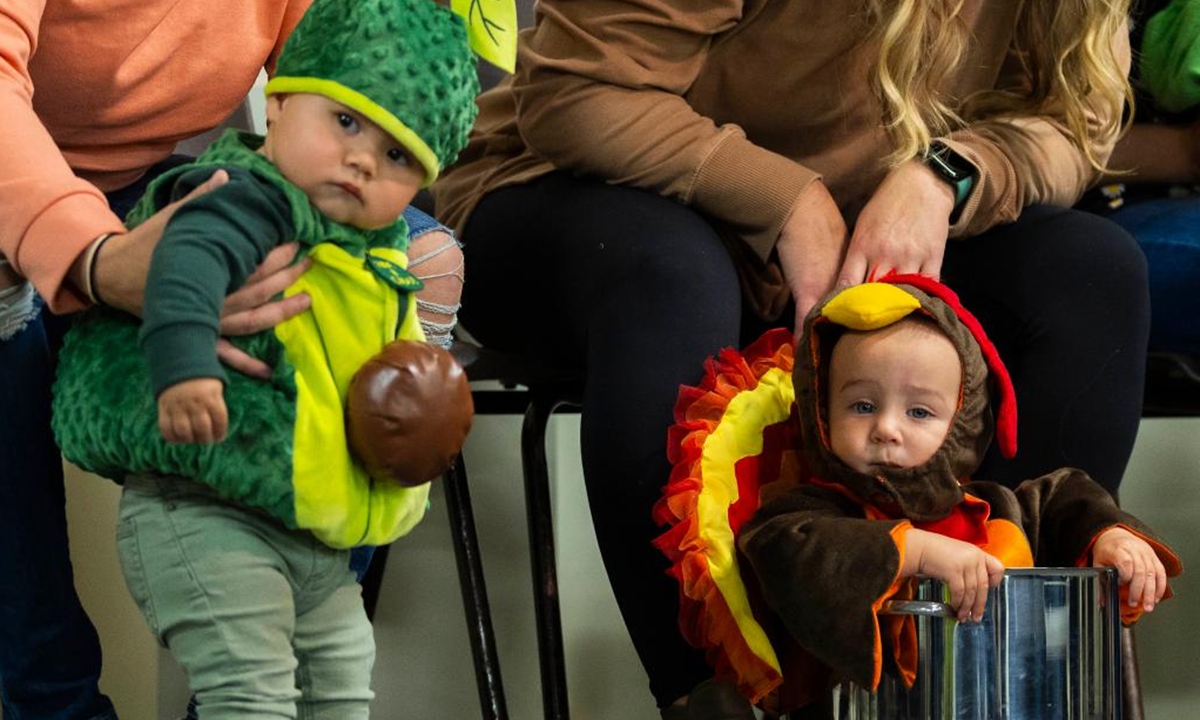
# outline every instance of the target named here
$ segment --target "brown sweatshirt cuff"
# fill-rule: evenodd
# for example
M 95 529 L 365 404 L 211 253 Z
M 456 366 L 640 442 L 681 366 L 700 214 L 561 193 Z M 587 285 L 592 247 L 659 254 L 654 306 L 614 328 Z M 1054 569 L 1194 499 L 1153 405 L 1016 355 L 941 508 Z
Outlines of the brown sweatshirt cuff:
M 809 183 L 821 177 L 818 173 L 787 158 L 762 148 L 749 141 L 740 130 L 727 128 L 725 137 L 720 140 L 698 171 L 688 201 L 692 206 L 732 227 L 764 262 L 768 258 L 797 199 Z
M 1015 190 L 1017 184 L 1013 165 L 994 142 L 967 130 L 955 133 L 948 138 L 942 139 L 944 143 L 974 166 L 977 172 L 973 188 L 950 230 L 949 237 L 955 239 L 977 235 L 999 224 L 1013 221 L 1019 216 L 1022 206 Z

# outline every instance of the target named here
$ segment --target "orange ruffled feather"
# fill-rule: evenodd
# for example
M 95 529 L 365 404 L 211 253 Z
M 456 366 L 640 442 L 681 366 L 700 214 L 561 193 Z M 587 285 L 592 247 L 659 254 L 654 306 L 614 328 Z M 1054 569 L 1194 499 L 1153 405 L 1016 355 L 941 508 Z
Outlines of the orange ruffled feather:
M 765 374 L 776 369 L 783 371 L 789 384 L 794 361 L 792 334 L 783 328 L 768 332 L 744 350 L 725 349 L 705 363 L 704 376 L 698 387 L 681 386 L 675 409 L 675 422 L 668 434 L 668 458 L 673 466 L 669 481 L 653 511 L 655 522 L 670 527 L 654 543 L 673 563 L 669 573 L 680 582 L 680 628 L 687 641 L 704 650 L 719 679 L 736 683 L 743 694 L 757 703 L 779 686 L 782 680 L 776 659 L 756 652 L 738 623 L 754 623 L 753 617 L 737 616 L 730 606 L 747 608 L 747 598 L 727 599 L 711 572 L 709 540 L 703 536 L 700 497 L 705 485 L 703 471 L 706 442 L 723 422 L 728 422 L 726 411 L 737 395 L 755 389 Z M 737 478 L 737 499 L 727 506 L 727 522 L 735 537 L 742 523 L 758 508 L 768 487 L 794 484 L 800 475 L 794 450 L 799 444 L 794 412 L 786 421 L 757 427 L 763 435 L 763 451 L 758 455 L 739 459 L 729 471 Z M 756 422 L 756 418 L 740 415 L 737 422 Z M 723 554 L 737 556 L 734 548 L 723 548 Z

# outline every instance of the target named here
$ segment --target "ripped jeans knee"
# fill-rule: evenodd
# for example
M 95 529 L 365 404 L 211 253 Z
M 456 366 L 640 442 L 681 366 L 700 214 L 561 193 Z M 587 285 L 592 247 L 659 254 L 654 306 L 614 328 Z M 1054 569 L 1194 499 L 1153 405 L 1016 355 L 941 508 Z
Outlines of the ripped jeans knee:
M 25 328 L 41 311 L 41 303 L 31 284 L 27 281 L 19 280 L 15 284 L 0 288 L 0 342 L 7 340 Z M 0 266 L 7 267 L 9 262 L 0 255 Z
M 417 310 L 427 342 L 447 349 L 453 341 L 452 333 L 456 325 L 464 276 L 464 265 L 461 245 L 453 235 L 443 227 L 437 226 L 429 231 L 415 234 L 411 240 L 409 270 L 425 283 L 425 288 L 417 294 Z

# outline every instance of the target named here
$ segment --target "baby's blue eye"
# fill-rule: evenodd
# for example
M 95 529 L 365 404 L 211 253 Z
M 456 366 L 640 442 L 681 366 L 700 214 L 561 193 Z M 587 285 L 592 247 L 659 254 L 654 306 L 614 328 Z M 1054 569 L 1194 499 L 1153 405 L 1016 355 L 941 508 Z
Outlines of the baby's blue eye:
M 919 420 L 932 418 L 933 414 L 929 409 L 917 407 L 909 410 L 909 416 Z
M 851 405 L 851 410 L 858 414 L 870 414 L 875 410 L 875 406 L 871 403 L 866 401 L 857 401 Z

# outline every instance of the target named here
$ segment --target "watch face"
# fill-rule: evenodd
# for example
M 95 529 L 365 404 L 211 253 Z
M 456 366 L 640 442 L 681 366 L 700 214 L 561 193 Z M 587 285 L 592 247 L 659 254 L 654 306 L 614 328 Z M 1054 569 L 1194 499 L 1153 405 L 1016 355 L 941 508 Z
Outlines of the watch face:
M 973 166 L 944 143 L 934 141 L 924 157 L 925 164 L 930 168 L 944 181 L 953 187 L 955 195 L 955 214 L 962 207 L 974 186 L 976 170 Z
M 929 153 L 925 156 L 925 160 L 928 165 L 948 180 L 955 183 L 974 175 L 973 167 L 946 145 L 939 143 L 934 143 L 930 148 Z

